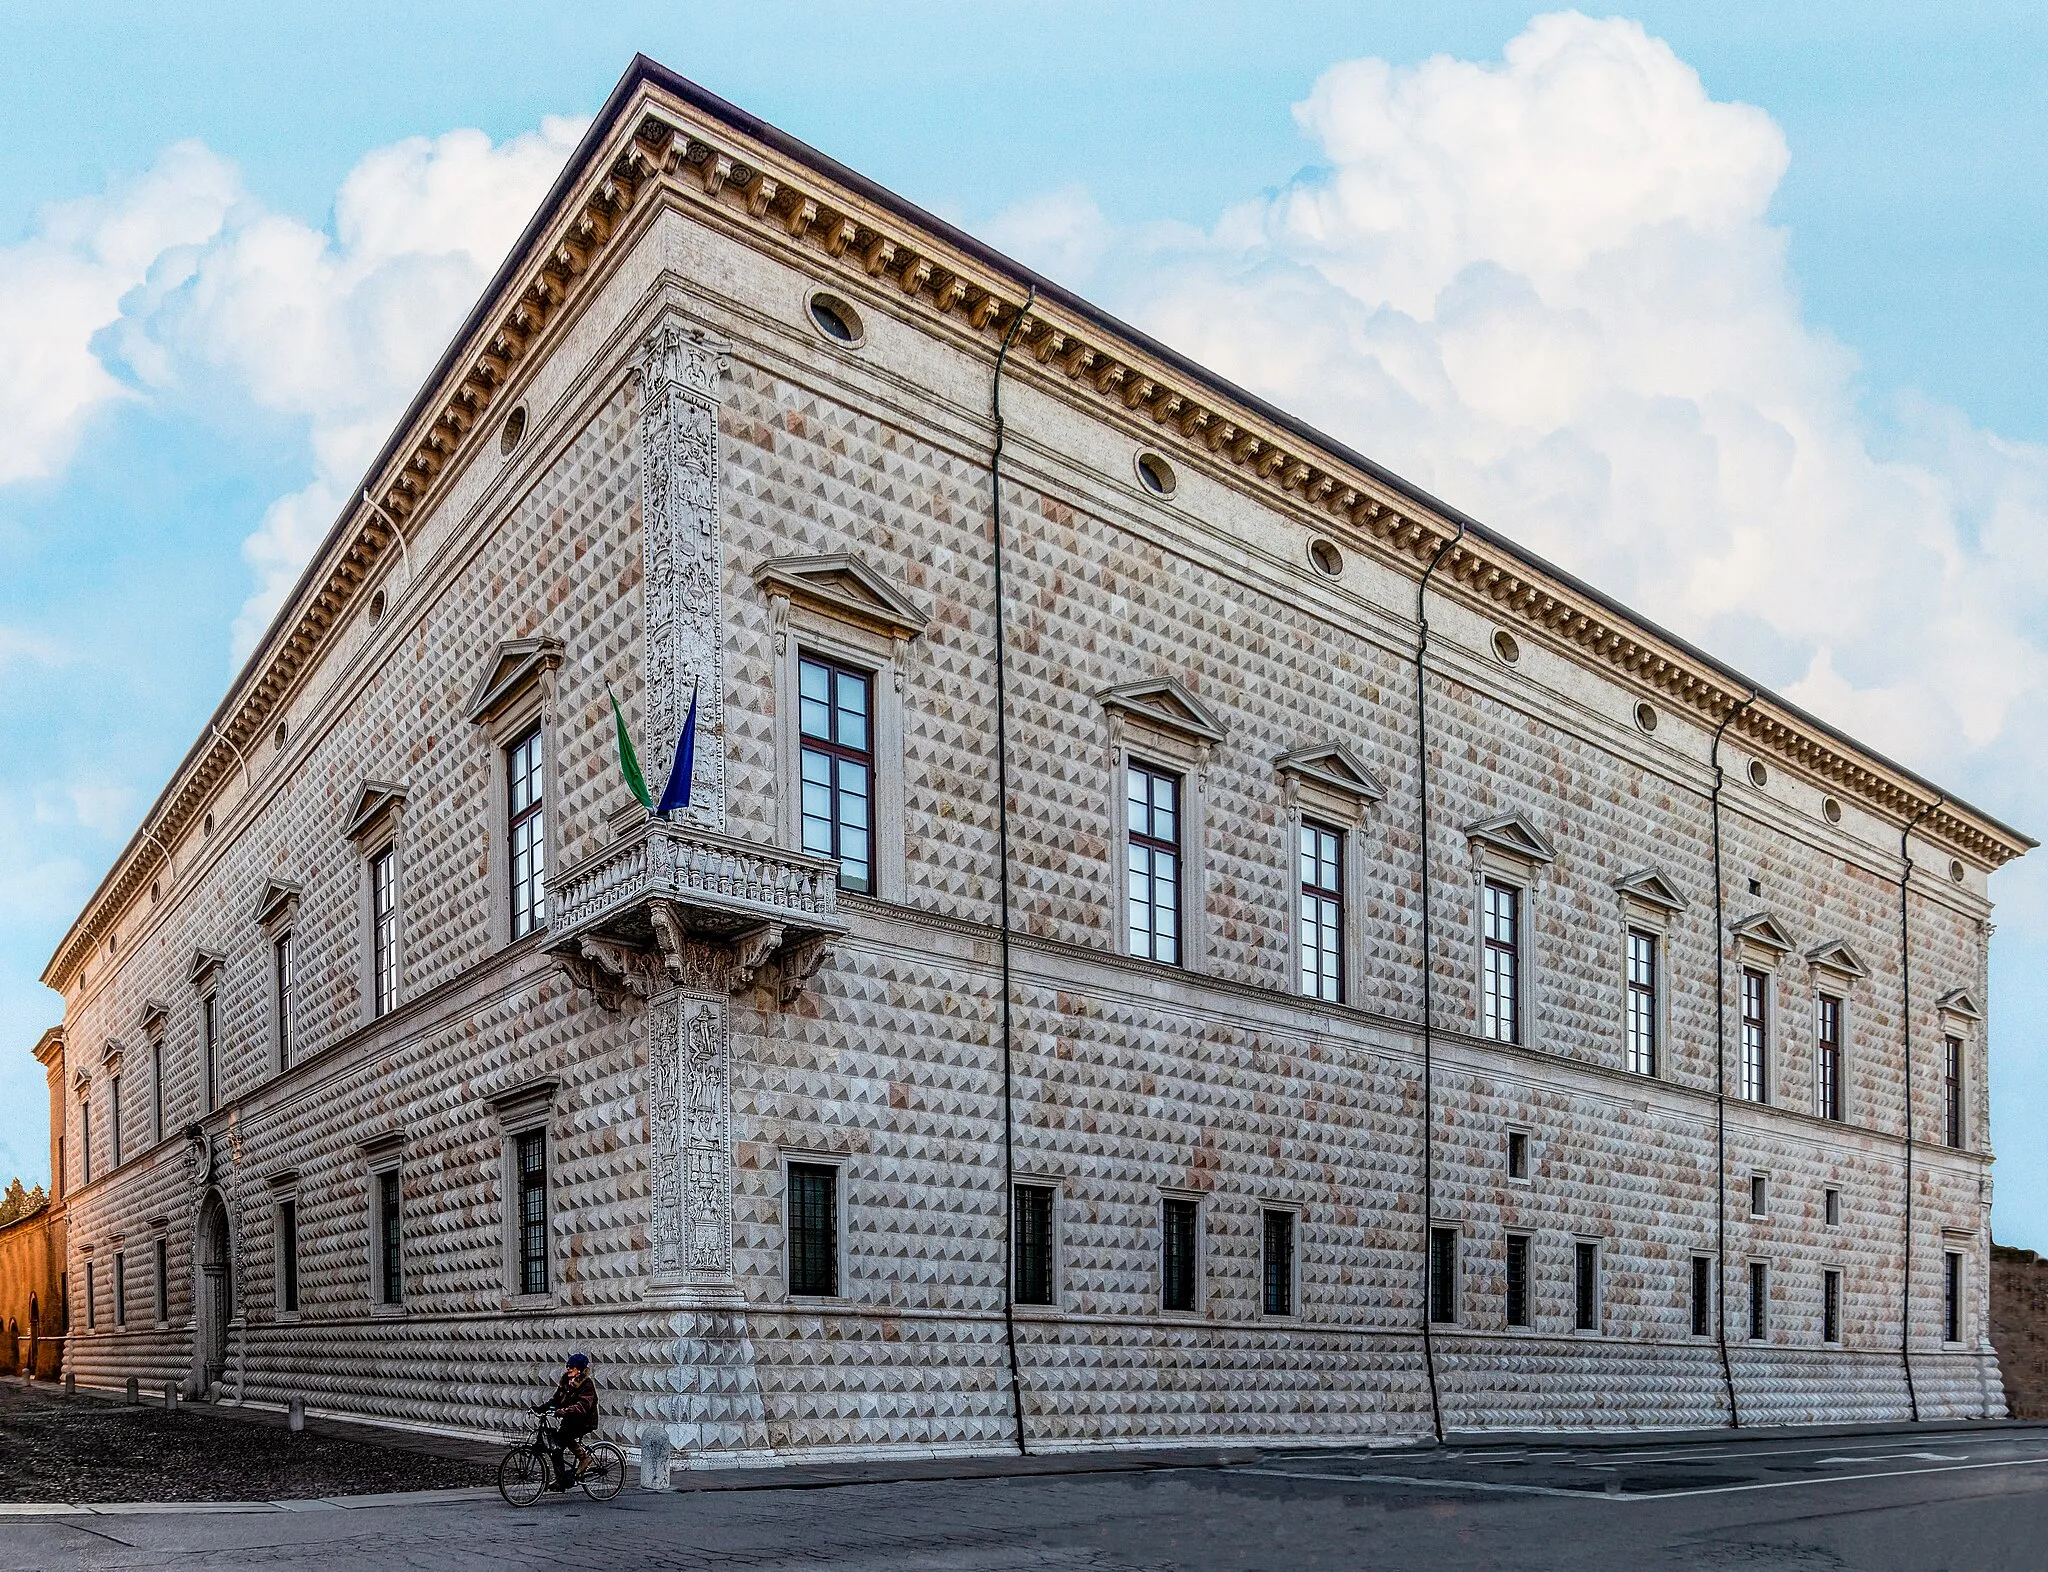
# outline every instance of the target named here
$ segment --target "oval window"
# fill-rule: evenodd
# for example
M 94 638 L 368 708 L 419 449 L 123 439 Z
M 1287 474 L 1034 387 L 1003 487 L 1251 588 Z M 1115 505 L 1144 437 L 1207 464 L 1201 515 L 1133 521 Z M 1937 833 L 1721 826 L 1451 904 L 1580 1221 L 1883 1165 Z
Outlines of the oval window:
M 1492 639 L 1492 647 L 1496 657 L 1505 663 L 1512 664 L 1518 662 L 1521 654 L 1519 643 L 1512 634 L 1503 629 L 1495 632 Z
M 1754 786 L 1760 789 L 1766 786 L 1769 780 L 1769 775 L 1767 770 L 1761 762 L 1752 760 L 1748 768 L 1749 778 Z
M 1322 574 L 1334 578 L 1341 574 L 1343 567 L 1343 557 L 1333 542 L 1320 537 L 1311 540 L 1308 547 L 1308 554 L 1311 564 Z
M 811 321 L 824 336 L 840 344 L 855 345 L 863 340 L 862 320 L 852 306 L 837 296 L 819 292 L 810 297 L 808 308 Z
M 1174 494 L 1177 482 L 1174 470 L 1164 457 L 1156 453 L 1146 452 L 1137 457 L 1136 466 L 1140 480 L 1147 490 L 1158 496 L 1168 497 Z
M 527 412 L 524 404 L 514 408 L 501 428 L 500 439 L 501 453 L 509 455 L 521 441 L 527 423 Z
M 1839 824 L 1842 819 L 1843 811 L 1839 801 L 1831 797 L 1826 797 L 1823 802 L 1822 809 L 1825 819 L 1831 824 Z
M 381 621 L 386 608 L 386 599 L 385 592 L 381 589 L 373 593 L 368 605 L 367 614 L 371 624 L 375 625 Z
M 1966 869 L 1964 863 L 1959 859 L 1952 859 L 1949 868 L 1951 880 L 1959 884 L 1964 882 L 1966 875 Z
M 273 737 L 274 745 L 277 750 L 282 751 L 286 745 L 288 738 L 288 727 L 286 721 L 280 720 L 275 727 Z
M 1646 733 L 1654 732 L 1657 728 L 1659 716 L 1654 706 L 1647 702 L 1637 702 L 1634 711 L 1635 721 L 1639 728 Z

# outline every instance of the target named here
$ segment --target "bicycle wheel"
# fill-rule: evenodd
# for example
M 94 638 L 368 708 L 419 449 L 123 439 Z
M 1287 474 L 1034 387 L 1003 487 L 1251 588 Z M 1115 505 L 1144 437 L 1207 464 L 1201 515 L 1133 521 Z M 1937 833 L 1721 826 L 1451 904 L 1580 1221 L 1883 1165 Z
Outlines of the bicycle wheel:
M 551 1465 L 547 1455 L 535 1446 L 523 1445 L 510 1448 L 503 1457 L 498 1472 L 498 1487 L 504 1500 L 513 1507 L 527 1507 L 535 1503 L 543 1493 L 550 1477 Z
M 611 1443 L 595 1442 L 587 1446 L 588 1460 L 580 1481 L 582 1489 L 593 1501 L 608 1501 L 617 1495 L 623 1487 L 625 1472 L 625 1459 L 621 1450 Z

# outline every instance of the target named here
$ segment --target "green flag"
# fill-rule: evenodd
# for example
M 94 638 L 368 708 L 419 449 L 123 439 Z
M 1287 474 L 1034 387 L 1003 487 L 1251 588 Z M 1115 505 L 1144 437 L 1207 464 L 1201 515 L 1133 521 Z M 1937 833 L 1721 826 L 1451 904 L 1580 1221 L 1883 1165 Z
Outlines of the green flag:
M 627 784 L 644 808 L 652 812 L 653 802 L 643 777 L 622 711 L 616 697 L 606 685 L 614 711 L 620 766 Z

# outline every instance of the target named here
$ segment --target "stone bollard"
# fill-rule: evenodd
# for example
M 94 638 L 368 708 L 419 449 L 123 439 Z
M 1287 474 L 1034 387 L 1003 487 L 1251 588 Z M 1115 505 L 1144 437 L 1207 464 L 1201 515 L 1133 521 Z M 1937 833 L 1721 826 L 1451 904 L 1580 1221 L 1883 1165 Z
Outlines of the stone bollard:
M 288 1430 L 293 1433 L 303 1432 L 305 1423 L 305 1411 L 303 1397 L 293 1396 L 288 1400 L 286 1419 Z
M 672 1450 L 669 1436 L 665 1428 L 650 1428 L 643 1431 L 640 1438 L 639 1488 L 648 1491 L 667 1491 L 671 1489 L 670 1470 Z
M 177 1405 L 177 1395 L 178 1389 L 176 1381 L 166 1381 L 163 1386 L 162 1397 L 163 1407 L 166 1412 L 173 1411 Z
M 76 1390 L 76 1378 L 74 1372 L 66 1372 L 64 1379 L 64 1391 L 67 1399 L 74 1397 Z
M 140 1398 L 139 1379 L 132 1375 L 126 1379 L 126 1400 L 130 1405 L 139 1404 Z

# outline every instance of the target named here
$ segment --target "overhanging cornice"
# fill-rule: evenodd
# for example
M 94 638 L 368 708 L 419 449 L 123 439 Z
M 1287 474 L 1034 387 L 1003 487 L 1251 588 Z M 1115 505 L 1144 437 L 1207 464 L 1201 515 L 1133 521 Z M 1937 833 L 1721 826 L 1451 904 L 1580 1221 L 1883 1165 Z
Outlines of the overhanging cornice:
M 1447 543 L 1435 585 L 1713 728 L 1757 694 L 1730 729 L 1748 746 L 1902 824 L 1928 810 L 1918 832 L 1991 869 L 2038 844 L 1746 679 L 1723 663 L 1370 460 L 860 175 L 642 55 L 637 56 L 364 479 L 364 498 L 338 520 L 223 704 L 144 821 L 175 842 L 268 727 L 279 700 L 321 651 L 349 604 L 480 428 L 533 349 L 581 290 L 607 247 L 655 194 L 755 234 L 758 244 L 802 250 L 809 270 L 841 273 L 857 290 L 883 287 L 992 350 L 1016 327 L 1014 364 L 1096 401 L 1107 416 L 1256 492 L 1268 505 L 1315 520 L 1416 575 Z M 138 831 L 53 955 L 42 980 L 64 990 L 147 873 Z

